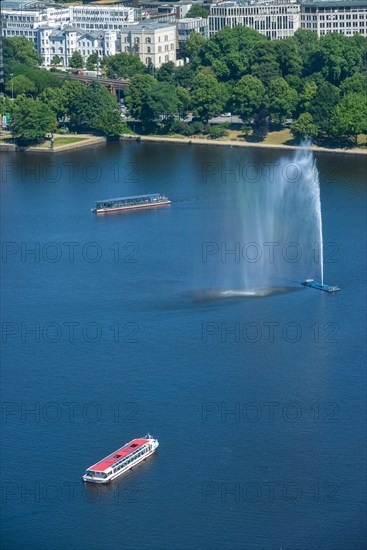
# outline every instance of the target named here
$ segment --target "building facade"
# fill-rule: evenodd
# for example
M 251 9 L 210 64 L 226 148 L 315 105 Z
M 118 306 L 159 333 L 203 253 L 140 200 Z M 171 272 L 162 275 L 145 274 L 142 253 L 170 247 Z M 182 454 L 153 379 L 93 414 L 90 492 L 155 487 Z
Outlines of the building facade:
M 301 27 L 315 32 L 320 36 L 331 33 L 336 32 L 349 36 L 359 33 L 367 38 L 367 4 L 365 0 L 302 0 L 301 7 Z
M 78 51 L 86 60 L 91 53 L 97 53 L 100 58 L 106 55 L 113 55 L 117 53 L 116 47 L 118 43 L 116 31 L 86 32 L 74 27 L 65 27 L 62 29 L 56 29 L 45 26 L 37 30 L 37 48 L 44 60 L 44 65 L 49 66 L 52 62 L 52 58 L 56 55 L 62 59 L 61 65 L 67 66 L 74 51 Z
M 176 58 L 177 38 L 176 25 L 170 24 L 146 23 L 133 26 L 125 29 L 121 29 L 120 36 L 121 44 L 120 48 L 122 52 L 137 54 L 145 65 L 153 65 L 157 68 L 169 61 L 175 62 Z
M 256 1 L 250 0 L 232 2 L 223 2 L 211 5 L 208 19 L 209 21 L 209 37 L 225 27 L 245 26 L 255 30 L 271 39 L 280 39 L 292 36 L 297 29 L 301 27 L 301 5 L 295 0 L 260 0 Z
M 23 3 L 14 1 L 5 3 L 1 13 L 2 35 L 6 37 L 23 36 L 31 40 L 42 57 L 46 66 L 50 66 L 52 58 L 56 55 L 62 59 L 62 64 L 68 66 L 72 55 L 76 50 L 86 59 L 91 53 L 97 53 L 101 58 L 105 55 L 113 55 L 119 52 L 136 53 L 144 64 L 158 67 L 166 61 L 176 61 L 177 36 L 175 23 L 161 24 L 150 22 L 141 25 L 135 19 L 140 9 L 119 5 L 71 5 L 49 4 L 45 2 L 29 2 Z
M 200 34 L 205 38 L 209 38 L 209 33 L 208 22 L 206 18 L 196 17 L 198 18 L 185 18 L 177 20 L 177 28 L 178 46 L 180 47 L 184 46 L 186 42 L 190 37 L 193 32 Z
M 280 39 L 292 36 L 298 28 L 312 30 L 320 36 L 330 33 L 336 32 L 349 36 L 359 33 L 367 37 L 367 2 L 362 0 L 240 0 L 231 2 L 226 1 L 211 5 L 209 19 L 209 36 L 213 35 L 224 27 L 234 27 L 238 25 L 249 27 L 272 39 Z

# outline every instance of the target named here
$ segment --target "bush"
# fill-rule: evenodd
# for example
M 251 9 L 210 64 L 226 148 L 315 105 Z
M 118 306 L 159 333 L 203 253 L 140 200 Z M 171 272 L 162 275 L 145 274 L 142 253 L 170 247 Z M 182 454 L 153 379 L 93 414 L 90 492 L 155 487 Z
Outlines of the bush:
M 66 126 L 62 126 L 58 128 L 57 133 L 62 134 L 69 134 L 70 132 L 69 128 Z
M 228 128 L 225 126 L 227 125 L 215 125 L 210 128 L 209 134 L 212 139 L 217 139 L 228 135 Z
M 194 121 L 196 122 L 191 122 L 189 125 L 190 130 L 190 134 L 189 135 L 203 134 L 205 130 L 205 127 L 203 123 L 199 121 Z
M 182 121 L 175 119 L 171 125 L 170 128 L 170 133 L 175 133 L 185 135 L 191 135 L 191 132 L 190 128 L 188 124 Z

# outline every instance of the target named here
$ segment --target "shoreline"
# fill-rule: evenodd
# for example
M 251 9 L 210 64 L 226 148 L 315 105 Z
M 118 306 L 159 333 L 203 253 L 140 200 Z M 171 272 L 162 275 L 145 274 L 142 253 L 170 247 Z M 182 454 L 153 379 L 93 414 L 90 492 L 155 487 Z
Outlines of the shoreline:
M 259 142 L 255 143 L 233 140 L 210 140 L 203 138 L 192 137 L 192 138 L 184 137 L 142 136 L 135 134 L 121 134 L 119 141 L 149 142 L 191 145 L 197 144 L 211 146 L 239 147 L 286 151 L 296 151 L 302 149 L 302 146 L 296 145 L 275 144 Z M 95 145 L 108 143 L 107 138 L 102 136 L 95 136 L 88 134 L 76 134 L 70 137 L 81 138 L 81 141 L 58 146 L 54 148 L 42 146 L 21 147 L 14 144 L 0 142 L 0 151 L 7 152 L 32 152 L 53 154 L 66 151 Z M 310 149 L 314 152 L 333 154 L 356 155 L 367 155 L 367 147 L 359 149 L 338 148 L 332 149 L 313 145 Z M 55 135 L 55 137 L 67 137 L 64 135 Z
M 178 143 L 181 144 L 192 145 L 196 144 L 214 146 L 221 146 L 259 148 L 278 150 L 290 150 L 292 151 L 304 149 L 302 146 L 280 144 L 262 143 L 252 143 L 243 141 L 225 140 L 211 140 L 200 138 L 182 138 L 155 136 L 143 136 L 124 134 L 120 136 L 120 141 L 156 142 Z M 367 155 L 367 147 L 363 149 L 347 149 L 337 148 L 333 149 L 319 146 L 311 146 L 312 151 L 332 154 L 363 155 Z
M 95 136 L 88 134 L 74 134 L 70 135 L 60 134 L 55 134 L 54 138 L 80 138 L 80 141 L 57 146 L 53 148 L 50 147 L 47 142 L 38 146 L 22 147 L 15 144 L 5 143 L 0 142 L 0 151 L 7 152 L 26 152 L 24 153 L 32 152 L 53 154 L 66 151 L 68 150 L 81 148 L 99 144 L 103 144 L 107 142 L 107 138 L 103 136 Z

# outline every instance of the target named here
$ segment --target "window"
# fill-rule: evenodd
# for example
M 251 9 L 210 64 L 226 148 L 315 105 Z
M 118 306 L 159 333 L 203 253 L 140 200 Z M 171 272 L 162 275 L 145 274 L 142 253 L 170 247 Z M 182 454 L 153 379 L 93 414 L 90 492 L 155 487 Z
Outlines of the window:
M 151 48 L 149 47 L 147 47 L 147 53 L 151 53 Z
M 149 37 L 147 37 L 145 41 L 145 42 L 150 44 L 151 42 L 151 38 Z

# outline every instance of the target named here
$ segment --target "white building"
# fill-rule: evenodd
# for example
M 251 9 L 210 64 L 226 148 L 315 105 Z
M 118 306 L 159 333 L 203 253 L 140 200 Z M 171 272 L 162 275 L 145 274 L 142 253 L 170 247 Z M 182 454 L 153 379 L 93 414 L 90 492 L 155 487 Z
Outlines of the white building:
M 62 59 L 62 65 L 68 66 L 71 57 L 74 51 L 78 51 L 85 59 L 93 53 L 97 53 L 100 58 L 106 55 L 113 55 L 117 53 L 116 47 L 118 43 L 116 31 L 83 31 L 74 27 L 65 27 L 62 29 L 56 29 L 46 26 L 39 29 L 37 33 L 37 48 L 44 60 L 46 66 L 50 65 L 53 57 L 56 55 Z
M 121 43 L 121 52 L 138 54 L 142 62 L 147 65 L 153 64 L 157 69 L 164 63 L 169 61 L 176 62 L 176 53 L 177 43 L 176 26 L 173 24 L 166 24 L 148 23 L 132 26 L 129 28 L 121 29 L 120 33 Z
M 73 5 L 47 4 L 47 2 L 22 2 L 9 0 L 4 2 L 1 16 L 2 22 L 2 35 L 7 37 L 18 36 L 24 36 L 33 41 L 37 50 L 43 58 L 46 66 L 50 65 L 53 56 L 58 55 L 63 61 L 63 65 L 68 65 L 73 52 L 77 51 L 86 59 L 91 53 L 96 53 L 101 57 L 105 55 L 113 55 L 120 51 L 138 54 L 143 63 L 147 65 L 152 64 L 157 67 L 168 61 L 176 62 L 177 35 L 175 23 L 163 24 L 151 23 L 143 25 L 134 20 L 135 9 L 120 5 Z
M 196 17 L 198 18 L 185 18 L 177 20 L 177 25 L 178 45 L 182 47 L 190 37 L 191 33 L 195 32 L 207 38 L 209 35 L 208 22 L 206 18 Z
M 66 26 L 70 26 L 87 31 L 116 31 L 131 24 L 135 21 L 135 9 L 121 5 L 101 6 L 50 4 L 46 2 L 13 2 L 5 1 L 2 5 L 1 13 L 2 27 L 2 36 L 8 37 L 23 35 L 36 43 L 37 30 L 41 27 L 47 26 L 61 29 Z
M 124 27 L 135 20 L 134 8 L 127 7 L 121 4 L 114 5 L 97 5 L 93 6 L 89 5 L 70 5 L 71 16 L 71 20 L 74 27 L 89 30 L 98 30 L 96 31 L 107 30 L 115 31 Z
M 1 11 L 2 29 L 2 37 L 24 36 L 36 44 L 37 36 L 37 30 L 41 27 L 46 25 L 54 28 L 70 24 L 70 8 L 62 5 L 58 5 L 48 6 L 46 5 L 34 8 L 31 3 L 11 2 L 3 2 Z
M 302 0 L 301 5 L 301 28 L 308 29 L 317 32 L 318 36 L 336 32 L 349 36 L 359 33 L 367 38 L 367 2 L 364 0 Z
M 209 37 L 225 27 L 245 26 L 251 28 L 272 39 L 280 39 L 292 36 L 297 29 L 301 27 L 301 7 L 297 0 L 259 0 L 255 2 L 252 0 L 245 0 L 241 1 L 228 1 L 210 5 L 209 24 Z

